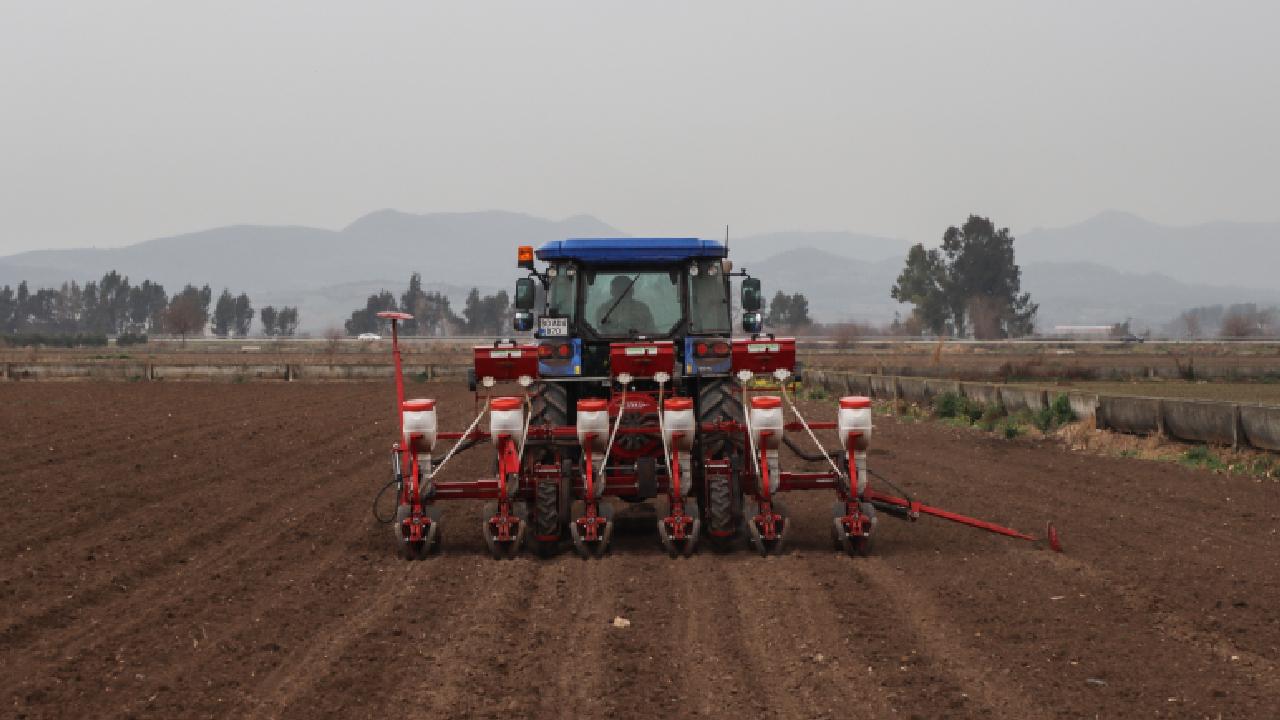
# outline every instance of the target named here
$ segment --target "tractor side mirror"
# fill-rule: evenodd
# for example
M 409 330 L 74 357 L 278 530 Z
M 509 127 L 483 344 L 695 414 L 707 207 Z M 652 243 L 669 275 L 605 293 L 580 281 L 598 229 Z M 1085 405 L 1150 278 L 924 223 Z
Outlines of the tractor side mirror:
M 744 312 L 742 316 L 742 327 L 743 331 L 752 334 L 758 333 L 762 330 L 763 322 L 763 315 L 759 312 Z
M 754 313 L 760 310 L 762 306 L 762 296 L 761 281 L 756 278 L 746 278 L 742 281 L 741 288 L 741 305 L 743 310 L 748 313 Z
M 525 277 L 518 279 L 516 284 L 513 303 L 516 310 L 525 311 L 529 311 L 534 308 L 536 295 L 536 287 L 532 278 Z
M 513 317 L 513 327 L 515 331 L 522 332 L 526 332 L 532 330 L 533 326 L 533 314 L 528 311 L 516 311 Z

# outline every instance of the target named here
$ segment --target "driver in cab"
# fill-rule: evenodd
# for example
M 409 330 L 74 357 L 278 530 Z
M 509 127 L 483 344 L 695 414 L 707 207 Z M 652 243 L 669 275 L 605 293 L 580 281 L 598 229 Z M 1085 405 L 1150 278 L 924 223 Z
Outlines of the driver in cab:
M 639 276 L 631 277 L 620 275 L 613 278 L 610 285 L 611 300 L 603 306 L 599 312 L 597 326 L 611 334 L 635 331 L 640 333 L 651 332 L 654 326 L 654 319 L 647 305 L 635 299 L 632 293 L 633 287 Z

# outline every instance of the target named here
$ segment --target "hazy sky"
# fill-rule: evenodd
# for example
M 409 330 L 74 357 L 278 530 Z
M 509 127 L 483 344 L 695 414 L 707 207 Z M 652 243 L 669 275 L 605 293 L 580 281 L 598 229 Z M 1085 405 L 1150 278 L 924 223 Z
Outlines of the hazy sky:
M 1107 208 L 1125 209 L 1163 223 L 1280 219 L 1280 2 L 771 2 L 338 2 L 0 1 L 0 254 L 35 248 L 121 244 L 231 223 L 302 224 L 338 228 L 369 210 L 391 207 L 413 212 L 507 209 L 555 218 L 587 212 L 632 233 L 719 236 L 727 222 L 736 234 L 789 229 L 852 230 L 934 241 L 945 226 L 978 211 L 1015 230 L 1072 223 Z

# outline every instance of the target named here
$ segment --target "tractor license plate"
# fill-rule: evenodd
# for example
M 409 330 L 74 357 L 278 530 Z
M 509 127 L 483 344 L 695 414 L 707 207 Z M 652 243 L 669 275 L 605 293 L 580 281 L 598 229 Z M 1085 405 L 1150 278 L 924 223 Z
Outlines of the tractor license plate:
M 569 332 L 569 325 L 568 318 L 556 317 L 541 317 L 539 320 L 539 329 L 543 337 L 559 337 L 568 336 Z

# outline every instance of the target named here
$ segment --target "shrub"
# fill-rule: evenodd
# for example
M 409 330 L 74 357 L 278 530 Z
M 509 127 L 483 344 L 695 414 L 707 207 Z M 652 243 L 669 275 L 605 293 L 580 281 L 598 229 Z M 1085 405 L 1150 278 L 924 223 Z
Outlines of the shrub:
M 935 411 L 938 416 L 942 418 L 953 418 L 961 415 L 962 409 L 966 399 L 958 394 L 948 392 L 938 396 L 935 401 Z
M 977 423 L 984 431 L 994 431 L 999 420 L 1007 415 L 1007 412 L 1003 405 L 998 404 L 985 407 Z
M 121 347 L 142 344 L 146 344 L 149 339 L 145 333 L 138 334 L 130 333 L 126 333 L 117 337 L 116 344 Z
M 1071 407 L 1069 397 L 1060 393 L 1049 405 L 1036 413 L 1033 422 L 1041 432 L 1047 433 L 1059 426 L 1075 421 L 1076 417 Z
M 1002 427 L 1002 433 L 1005 439 L 1010 440 L 1014 439 L 1021 434 L 1021 430 L 1017 423 L 1011 419 L 1005 421 Z
M 975 424 L 983 417 L 986 412 L 985 406 L 957 393 L 949 392 L 937 396 L 934 401 L 934 411 L 937 416 L 944 419 L 953 419 L 960 420 L 967 424 Z
M 109 343 L 106 335 L 90 334 L 50 334 L 31 333 L 27 334 L 11 335 L 3 337 L 5 344 L 14 347 L 34 347 L 41 346 L 70 348 L 74 347 L 97 346 L 95 347 L 105 346 Z

